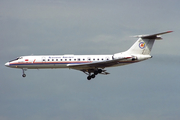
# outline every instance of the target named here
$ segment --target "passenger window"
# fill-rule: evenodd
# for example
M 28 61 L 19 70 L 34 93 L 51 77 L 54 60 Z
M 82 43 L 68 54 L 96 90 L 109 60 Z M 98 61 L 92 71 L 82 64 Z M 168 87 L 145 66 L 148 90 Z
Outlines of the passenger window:
M 58 59 L 55 60 L 58 61 Z
M 94 58 L 93 60 L 95 60 Z
M 62 59 L 61 60 L 62 62 Z
M 47 60 L 50 61 L 50 59 Z
M 97 60 L 99 61 L 99 57 Z
M 64 60 L 67 61 L 67 59 Z
M 85 61 L 85 59 L 82 60 Z
M 68 60 L 71 61 L 71 59 Z
M 103 58 L 102 59 L 103 61 Z
M 77 60 L 80 61 L 80 58 Z
M 42 60 L 45 61 L 45 59 Z
M 73 60 L 76 61 L 76 59 Z

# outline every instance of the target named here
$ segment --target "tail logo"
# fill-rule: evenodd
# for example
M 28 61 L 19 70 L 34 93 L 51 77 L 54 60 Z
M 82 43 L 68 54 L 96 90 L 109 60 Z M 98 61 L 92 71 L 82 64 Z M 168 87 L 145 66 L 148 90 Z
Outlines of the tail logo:
M 144 42 L 140 42 L 139 45 L 140 48 L 143 49 L 145 48 L 145 43 Z

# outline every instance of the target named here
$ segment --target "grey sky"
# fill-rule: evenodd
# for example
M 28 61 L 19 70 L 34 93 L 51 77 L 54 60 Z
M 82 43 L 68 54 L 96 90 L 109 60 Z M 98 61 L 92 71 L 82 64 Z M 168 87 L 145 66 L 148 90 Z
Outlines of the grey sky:
M 179 12 L 180 1 L 176 0 L 145 0 L 138 0 L 134 1 L 126 0 L 93 0 L 89 1 L 77 0 L 33 0 L 29 1 L 23 0 L 0 0 L 0 69 L 1 73 L 0 88 L 0 120 L 47 120 L 51 119 L 56 120 L 67 120 L 71 119 L 76 120 L 90 120 L 94 119 L 101 120 L 145 120 L 150 120 L 154 119 L 159 120 L 179 120 L 180 116 L 179 112 L 180 110 L 179 79 L 180 49 L 179 45 L 180 19 Z M 66 69 L 48 70 L 28 70 L 26 79 L 21 77 L 22 71 L 17 69 L 5 68 L 4 63 L 19 56 L 25 55 L 72 54 L 113 54 L 128 49 L 137 39 L 129 36 L 141 34 L 148 34 L 166 31 L 173 29 L 174 33 L 163 35 L 164 41 L 156 41 L 152 51 L 153 59 L 148 60 L 140 63 L 114 68 L 107 69 L 111 74 L 107 76 L 99 75 L 95 80 L 89 81 L 86 80 L 86 75 L 78 71 Z

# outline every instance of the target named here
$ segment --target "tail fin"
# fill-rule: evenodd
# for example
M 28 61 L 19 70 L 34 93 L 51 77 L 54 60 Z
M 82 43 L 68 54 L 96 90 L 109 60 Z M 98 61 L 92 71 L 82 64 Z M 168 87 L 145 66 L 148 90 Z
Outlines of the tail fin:
M 132 45 L 130 49 L 126 51 L 126 53 L 131 54 L 138 54 L 149 55 L 151 51 L 155 40 L 160 40 L 162 39 L 160 35 L 168 33 L 170 33 L 173 31 L 166 31 L 168 32 L 164 32 L 150 35 L 138 35 L 133 37 L 138 37 L 139 39 Z

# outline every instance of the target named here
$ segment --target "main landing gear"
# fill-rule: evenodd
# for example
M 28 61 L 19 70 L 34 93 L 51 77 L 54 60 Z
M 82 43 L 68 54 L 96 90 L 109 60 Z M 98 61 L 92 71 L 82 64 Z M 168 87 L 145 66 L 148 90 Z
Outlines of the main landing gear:
M 22 71 L 23 72 L 22 77 L 26 77 L 25 71 L 28 70 L 23 68 Z
M 92 80 L 90 79 L 95 78 L 96 75 L 100 73 L 102 73 L 102 69 L 97 69 L 99 70 L 94 70 L 92 73 L 94 74 L 91 75 L 91 71 L 87 72 L 89 73 L 87 79 L 88 80 Z
M 90 75 L 86 78 L 89 80 L 91 80 L 91 78 L 95 78 L 95 74 L 91 74 L 93 75 Z

